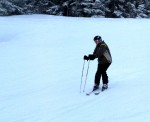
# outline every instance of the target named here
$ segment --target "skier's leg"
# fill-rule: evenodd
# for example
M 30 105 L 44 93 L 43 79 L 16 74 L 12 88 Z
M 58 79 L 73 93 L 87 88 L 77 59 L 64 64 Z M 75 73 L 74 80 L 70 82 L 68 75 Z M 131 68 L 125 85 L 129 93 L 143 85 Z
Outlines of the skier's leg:
M 99 63 L 98 66 L 95 76 L 95 85 L 98 86 L 99 86 L 102 73 L 101 71 L 101 67 Z
M 111 64 L 105 64 L 101 67 L 103 67 L 102 70 L 102 76 L 103 84 L 108 84 L 108 77 L 107 72 L 106 72 L 108 68 L 110 65 Z
M 107 72 L 105 70 L 102 74 L 102 78 L 103 84 L 107 84 L 108 83 L 108 79 Z

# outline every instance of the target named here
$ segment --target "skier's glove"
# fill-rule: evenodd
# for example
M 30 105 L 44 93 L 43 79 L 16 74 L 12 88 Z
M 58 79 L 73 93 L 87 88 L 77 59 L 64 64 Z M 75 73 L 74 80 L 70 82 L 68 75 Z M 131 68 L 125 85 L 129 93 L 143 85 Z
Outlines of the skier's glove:
M 95 58 L 95 56 L 91 54 L 89 54 L 88 58 L 89 56 L 89 60 L 94 60 Z
M 84 58 L 83 56 L 84 60 L 87 60 L 88 62 L 89 58 L 89 57 L 85 55 L 84 54 Z

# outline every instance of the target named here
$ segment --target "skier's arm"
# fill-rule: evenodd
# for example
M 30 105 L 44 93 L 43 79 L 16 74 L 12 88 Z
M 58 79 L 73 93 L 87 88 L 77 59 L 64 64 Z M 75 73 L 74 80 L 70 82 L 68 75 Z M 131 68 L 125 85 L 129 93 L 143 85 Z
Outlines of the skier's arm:
M 96 58 L 95 55 L 91 54 L 88 55 L 90 56 L 88 56 L 90 60 L 94 60 Z

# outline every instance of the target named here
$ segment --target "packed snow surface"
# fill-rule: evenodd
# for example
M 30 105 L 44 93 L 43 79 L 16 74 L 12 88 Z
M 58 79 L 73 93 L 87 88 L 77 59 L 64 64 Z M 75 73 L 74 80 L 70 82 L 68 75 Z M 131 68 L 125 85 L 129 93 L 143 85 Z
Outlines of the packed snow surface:
M 39 15 L 27 15 L 25 16 L 20 16 L 0 17 L 0 122 L 149 122 L 150 120 L 150 66 L 150 19 L 119 19 L 85 18 L 74 18 Z M 94 84 L 94 78 L 97 67 L 97 60 L 91 61 L 89 66 L 89 70 L 86 85 L 85 91 L 83 94 L 83 85 L 84 85 L 88 62 L 85 62 L 85 64 L 82 87 L 82 92 L 80 93 L 81 74 L 84 61 L 83 60 L 84 55 L 92 54 L 96 44 L 93 41 L 93 36 L 100 35 L 109 46 L 113 59 L 113 64 L 108 68 L 109 84 L 109 88 L 108 90 L 97 95 L 86 96 L 86 92 L 89 92 L 92 88 Z

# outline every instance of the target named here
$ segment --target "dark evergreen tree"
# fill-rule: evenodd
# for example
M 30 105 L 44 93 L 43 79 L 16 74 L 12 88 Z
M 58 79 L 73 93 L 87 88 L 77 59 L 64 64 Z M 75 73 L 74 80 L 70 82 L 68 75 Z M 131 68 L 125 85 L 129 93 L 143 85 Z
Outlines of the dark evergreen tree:
M 0 3 L 0 15 L 9 15 L 28 14 L 46 14 L 55 15 L 74 16 L 93 17 L 109 17 L 113 18 L 124 17 L 133 17 L 131 18 L 140 17 L 149 18 L 150 16 L 150 4 L 149 6 L 150 0 L 1 0 Z

